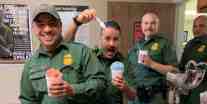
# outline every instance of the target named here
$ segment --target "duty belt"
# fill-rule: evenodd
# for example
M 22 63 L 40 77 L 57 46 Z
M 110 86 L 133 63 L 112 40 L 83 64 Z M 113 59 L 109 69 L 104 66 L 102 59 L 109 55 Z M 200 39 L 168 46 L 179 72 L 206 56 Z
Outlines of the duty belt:
M 166 98 L 167 88 L 166 86 L 146 86 L 148 87 L 144 86 L 140 86 L 138 87 L 137 88 L 137 95 L 140 102 L 143 102 L 147 103 L 151 102 L 151 101 L 155 95 L 160 93 L 161 94 L 162 94 L 164 100 Z

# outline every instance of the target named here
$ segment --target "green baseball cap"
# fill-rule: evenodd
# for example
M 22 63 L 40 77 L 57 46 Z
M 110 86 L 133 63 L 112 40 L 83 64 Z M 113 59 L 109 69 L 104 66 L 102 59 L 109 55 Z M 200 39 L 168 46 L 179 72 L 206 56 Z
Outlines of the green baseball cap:
M 58 20 L 61 20 L 59 15 L 55 9 L 55 7 L 51 5 L 47 4 L 41 4 L 40 6 L 36 7 L 37 8 L 33 11 L 32 16 L 32 21 L 34 21 L 38 16 L 39 15 L 43 13 L 47 13 L 52 16 Z

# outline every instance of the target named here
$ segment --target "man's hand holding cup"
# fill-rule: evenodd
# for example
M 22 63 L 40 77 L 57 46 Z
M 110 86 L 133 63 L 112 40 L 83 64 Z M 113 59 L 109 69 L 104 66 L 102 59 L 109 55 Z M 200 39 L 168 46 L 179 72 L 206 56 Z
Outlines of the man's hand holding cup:
M 74 91 L 70 84 L 63 80 L 63 75 L 59 70 L 52 68 L 51 68 L 47 70 L 46 75 L 47 85 L 48 91 L 48 95 L 54 97 L 58 97 L 65 96 L 66 94 L 70 96 L 73 96 L 74 95 Z
M 124 66 L 123 63 L 117 61 L 113 63 L 112 63 L 111 67 L 109 68 L 111 68 L 112 78 L 112 84 L 121 90 L 124 90 L 125 86 L 124 80 L 123 77 Z

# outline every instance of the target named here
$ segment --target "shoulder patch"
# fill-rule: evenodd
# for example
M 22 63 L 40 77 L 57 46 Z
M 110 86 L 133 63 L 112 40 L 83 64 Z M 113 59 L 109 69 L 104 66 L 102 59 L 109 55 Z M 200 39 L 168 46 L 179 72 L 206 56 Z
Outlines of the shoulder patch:
M 204 51 L 206 47 L 206 45 L 201 45 L 197 50 L 197 52 L 201 52 L 200 53 L 204 52 Z
M 151 46 L 151 50 L 155 51 L 160 49 L 160 47 L 159 43 L 155 43 Z

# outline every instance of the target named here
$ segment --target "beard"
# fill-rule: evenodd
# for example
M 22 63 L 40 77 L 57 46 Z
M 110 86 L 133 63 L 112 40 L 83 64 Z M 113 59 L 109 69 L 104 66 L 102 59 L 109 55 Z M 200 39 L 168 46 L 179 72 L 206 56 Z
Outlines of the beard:
M 114 53 L 118 50 L 114 47 L 110 47 L 106 49 L 108 50 L 106 51 Z
M 110 48 L 105 48 L 104 51 L 104 57 L 108 59 L 112 59 L 116 54 L 117 52 L 117 48 L 113 47 L 108 47 Z

